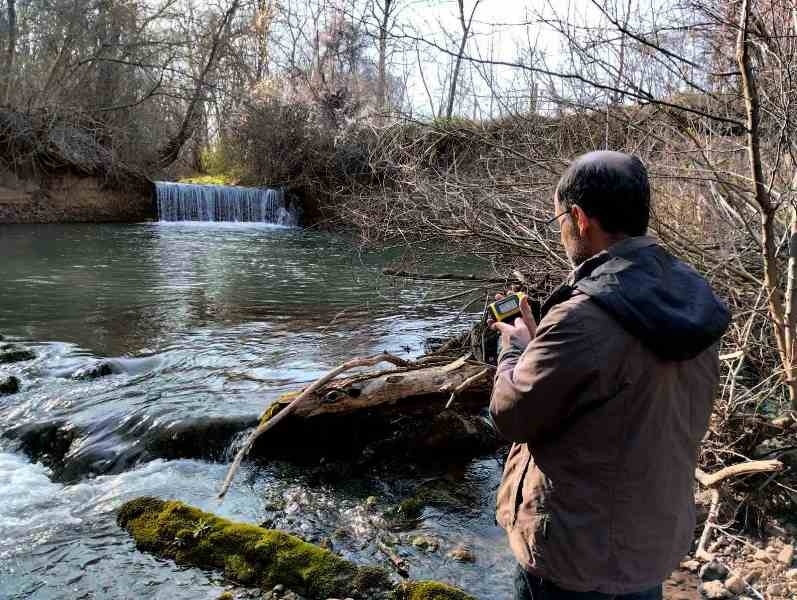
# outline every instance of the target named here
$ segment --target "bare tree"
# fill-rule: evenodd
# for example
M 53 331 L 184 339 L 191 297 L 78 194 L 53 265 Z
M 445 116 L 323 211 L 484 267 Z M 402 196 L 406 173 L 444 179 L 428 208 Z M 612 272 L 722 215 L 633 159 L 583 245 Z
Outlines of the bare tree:
M 458 18 L 461 29 L 461 36 L 458 51 L 455 57 L 451 76 L 446 113 L 446 118 L 452 118 L 461 68 L 468 41 L 470 39 L 473 20 L 481 0 L 474 0 L 471 9 L 466 18 L 465 0 L 457 0 L 458 14 Z
M 231 22 L 240 5 L 240 0 L 234 0 L 222 16 L 219 22 L 211 41 L 211 45 L 204 65 L 196 80 L 195 87 L 177 132 L 159 149 L 157 166 L 161 168 L 167 167 L 176 161 L 184 144 L 190 139 L 201 115 L 201 104 L 204 99 L 205 91 L 210 77 L 217 67 L 219 56 L 226 41 L 226 35 Z
M 371 14 L 378 24 L 378 57 L 376 98 L 377 96 L 377 110 L 383 112 L 388 109 L 387 86 L 387 71 L 386 66 L 388 50 L 388 39 L 395 23 L 395 17 L 400 0 L 372 0 Z
M 7 0 L 8 38 L 5 61 L 5 76 L 2 83 L 2 93 L 0 93 L 0 98 L 4 104 L 9 104 L 10 100 L 10 94 L 14 77 L 15 60 L 17 37 L 16 0 Z

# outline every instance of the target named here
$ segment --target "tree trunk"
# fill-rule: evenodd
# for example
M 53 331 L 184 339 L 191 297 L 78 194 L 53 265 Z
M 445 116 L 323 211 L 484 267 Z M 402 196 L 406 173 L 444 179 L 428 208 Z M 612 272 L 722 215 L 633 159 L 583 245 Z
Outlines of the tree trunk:
M 794 377 L 794 331 L 797 314 L 793 311 L 795 288 L 792 276 L 788 299 L 782 290 L 777 264 L 777 251 L 775 226 L 775 208 L 765 186 L 760 145 L 760 105 L 756 76 L 749 51 L 750 39 L 749 25 L 751 10 L 750 0 L 743 0 L 739 15 L 739 32 L 737 38 L 736 57 L 740 72 L 746 112 L 747 148 L 752 193 L 761 213 L 762 258 L 764 269 L 764 281 L 769 303 L 769 312 L 780 358 L 784 370 L 792 407 L 797 409 L 797 382 Z M 797 225 L 793 216 L 790 243 L 789 275 L 796 269 L 797 251 L 795 240 Z
M 473 19 L 480 0 L 475 0 L 473 7 L 467 20 L 465 19 L 464 8 L 464 0 L 458 0 L 459 14 L 460 23 L 462 28 L 462 36 L 458 52 L 455 60 L 449 92 L 448 103 L 446 113 L 446 118 L 450 119 L 453 115 L 453 111 L 461 65 L 467 43 L 469 37 Z
M 95 106 L 99 109 L 105 109 L 116 103 L 120 78 L 120 65 L 112 60 L 118 56 L 122 32 L 121 9 L 114 0 L 104 0 L 99 3 L 99 13 L 97 37 L 99 65 L 97 70 L 96 93 Z
M 17 29 L 16 24 L 16 10 L 15 6 L 16 0 L 7 0 L 7 11 L 9 31 L 9 36 L 5 64 L 5 77 L 2 83 L 3 87 L 0 97 L 2 104 L 9 105 L 12 86 L 15 62 Z
M 384 0 L 380 22 L 379 32 L 378 65 L 377 94 L 377 107 L 380 112 L 384 112 L 387 107 L 386 62 L 387 41 L 389 22 L 393 8 L 394 0 Z
M 212 46 L 206 62 L 197 80 L 195 89 L 177 133 L 162 146 L 158 153 L 158 167 L 165 168 L 171 165 L 177 160 L 184 145 L 192 136 L 198 120 L 201 114 L 201 104 L 204 100 L 204 94 L 207 80 L 217 65 L 221 48 L 223 44 L 226 32 L 240 4 L 240 0 L 234 0 L 230 7 L 223 16 L 214 36 Z

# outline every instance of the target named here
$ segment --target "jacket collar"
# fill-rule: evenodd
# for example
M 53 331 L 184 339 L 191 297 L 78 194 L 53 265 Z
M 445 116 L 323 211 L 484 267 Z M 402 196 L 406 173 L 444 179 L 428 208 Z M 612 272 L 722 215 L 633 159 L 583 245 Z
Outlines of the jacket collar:
M 564 283 L 554 290 L 541 306 L 541 318 L 545 316 L 549 310 L 556 305 L 569 299 L 574 293 L 576 284 L 582 279 L 591 275 L 596 269 L 615 257 L 627 257 L 634 254 L 640 250 L 657 244 L 656 240 L 649 236 L 636 236 L 623 239 L 605 250 L 591 257 L 583 262 L 574 269 Z

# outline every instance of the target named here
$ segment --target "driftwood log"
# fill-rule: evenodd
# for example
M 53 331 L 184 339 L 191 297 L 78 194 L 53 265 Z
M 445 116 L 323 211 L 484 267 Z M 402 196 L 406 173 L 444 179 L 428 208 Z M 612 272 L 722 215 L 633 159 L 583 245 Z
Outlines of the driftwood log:
M 387 354 L 351 360 L 334 369 L 300 392 L 287 394 L 267 408 L 259 425 L 240 448 L 219 492 L 220 499 L 226 494 L 242 461 L 248 456 L 255 459 L 288 457 L 295 461 L 344 460 L 348 465 L 386 461 L 428 461 L 450 457 L 467 458 L 497 449 L 502 443 L 485 417 L 493 368 L 468 354 L 459 357 L 431 355 L 412 362 Z M 338 377 L 355 368 L 370 367 L 388 362 L 392 368 Z

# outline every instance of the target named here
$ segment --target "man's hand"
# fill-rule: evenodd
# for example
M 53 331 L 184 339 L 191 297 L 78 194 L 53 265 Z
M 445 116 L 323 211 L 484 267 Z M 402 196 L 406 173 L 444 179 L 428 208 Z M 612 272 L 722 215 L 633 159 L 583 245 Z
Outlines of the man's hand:
M 513 324 L 493 321 L 490 326 L 493 330 L 497 331 L 501 334 L 500 343 L 503 350 L 507 349 L 513 346 L 523 349 L 529 344 L 536 334 L 537 325 L 528 302 L 528 298 L 524 296 L 520 302 L 520 317 L 515 319 Z M 505 297 L 504 294 L 496 294 L 496 300 L 501 300 Z

